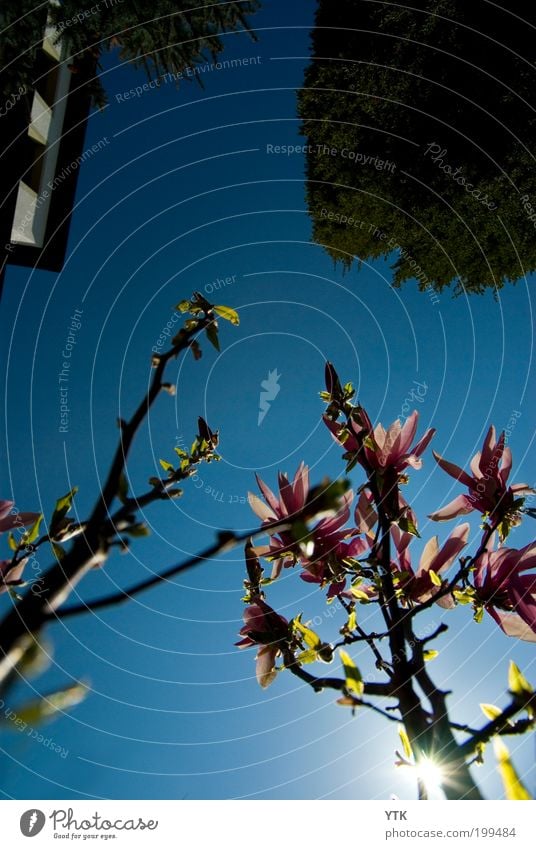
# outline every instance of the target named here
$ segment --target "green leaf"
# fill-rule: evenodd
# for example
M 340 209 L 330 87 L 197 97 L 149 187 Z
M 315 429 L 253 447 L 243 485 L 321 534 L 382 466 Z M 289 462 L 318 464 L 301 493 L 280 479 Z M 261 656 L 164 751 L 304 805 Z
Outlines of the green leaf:
M 430 661 L 434 659 L 439 655 L 439 651 L 430 649 L 426 649 L 423 653 L 423 659 L 426 661 Z
M 466 591 L 454 590 L 453 595 L 456 600 L 459 604 L 465 605 L 471 603 L 473 599 L 473 594 Z
M 483 621 L 484 610 L 483 606 L 478 606 L 475 610 L 473 617 L 474 621 L 479 624 Z
M 40 514 L 34 523 L 23 535 L 21 542 L 24 545 L 30 545 L 36 540 L 39 535 L 39 530 L 41 522 L 43 519 L 43 514 Z
M 214 312 L 222 318 L 232 323 L 233 325 L 238 326 L 240 322 L 238 313 L 233 309 L 229 307 L 221 305 L 215 305 L 213 308 Z
M 166 460 L 160 459 L 159 458 L 159 462 L 162 468 L 167 472 L 171 471 L 172 473 L 174 470 L 174 466 Z
M 299 617 L 296 617 L 293 622 L 294 628 L 301 634 L 306 645 L 310 648 L 316 651 L 321 647 L 322 643 L 320 638 L 313 630 L 302 624 Z
M 296 661 L 301 664 L 308 664 L 317 661 L 317 652 L 313 649 L 307 649 L 296 656 Z
M 19 547 L 14 535 L 11 531 L 10 533 L 9 531 L 7 539 L 9 547 L 12 551 L 17 551 Z
M 339 651 L 344 670 L 346 681 L 346 689 L 354 694 L 360 698 L 364 692 L 364 685 L 361 673 L 356 665 L 348 653 L 341 649 Z
M 370 599 L 366 592 L 356 587 L 352 586 L 350 590 L 351 594 L 359 601 L 368 602 L 371 600 Z
M 206 328 L 206 335 L 208 340 L 219 353 L 220 348 L 217 325 L 214 323 L 210 323 Z
M 510 661 L 508 676 L 508 683 L 509 689 L 513 695 L 522 696 L 531 696 L 534 694 L 534 690 L 515 663 Z
M 64 496 L 57 500 L 51 521 L 51 527 L 53 527 L 64 518 L 71 508 L 73 499 L 78 491 L 78 487 L 74 487 Z
M 52 693 L 40 699 L 30 702 L 18 709 L 13 709 L 19 720 L 33 726 L 40 724 L 53 716 L 57 713 L 62 712 L 78 704 L 86 697 L 88 690 L 87 684 L 78 684 L 68 688 Z
M 515 801 L 520 800 L 531 800 L 532 797 L 521 781 L 516 771 L 510 758 L 509 750 L 500 738 L 494 738 L 494 749 L 498 764 L 498 770 L 501 776 L 507 799 Z
M 408 517 L 403 517 L 398 520 L 398 525 L 401 530 L 414 536 L 420 538 L 420 535 L 414 523 Z
M 442 581 L 441 577 L 433 570 L 431 569 L 427 571 L 433 585 L 439 587 L 443 586 L 442 585 Z
M 135 538 L 142 537 L 146 537 L 150 535 L 150 531 L 146 524 L 142 523 L 139 523 L 131 525 L 125 529 L 125 533 Z
M 408 760 L 412 758 L 413 754 L 409 738 L 405 729 L 401 724 L 398 728 L 399 737 L 402 743 L 403 749 L 405 755 Z
M 356 629 L 357 623 L 356 613 L 355 610 L 352 610 L 349 615 L 347 625 L 349 631 L 353 631 Z
M 176 305 L 176 309 L 180 311 L 182 313 L 188 312 L 189 311 L 191 306 L 191 302 L 187 300 L 183 300 Z
M 502 714 L 502 710 L 498 707 L 492 704 L 485 703 L 481 703 L 480 708 L 485 717 L 492 722 Z

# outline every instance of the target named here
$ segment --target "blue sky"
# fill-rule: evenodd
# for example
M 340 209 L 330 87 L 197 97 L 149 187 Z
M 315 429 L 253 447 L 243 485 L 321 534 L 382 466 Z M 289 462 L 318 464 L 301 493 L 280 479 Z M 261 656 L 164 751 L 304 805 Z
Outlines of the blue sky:
M 324 360 L 331 359 L 344 379 L 353 381 L 372 418 L 388 423 L 401 413 L 415 383 L 422 385 L 421 428 L 438 427 L 435 448 L 463 466 L 478 448 L 491 421 L 500 429 L 518 412 L 510 441 L 514 454 L 513 479 L 534 482 L 532 325 L 533 293 L 525 280 L 493 296 L 452 299 L 446 292 L 435 303 L 411 282 L 401 291 L 390 288 L 390 260 L 344 273 L 313 243 L 304 197 L 304 156 L 268 154 L 267 145 L 300 144 L 295 99 L 307 55 L 313 3 L 275 1 L 258 14 L 256 45 L 243 36 L 228 35 L 225 58 L 261 56 L 259 64 L 205 74 L 205 89 L 167 85 L 127 101 L 115 97 L 146 81 L 141 74 L 110 61 L 104 78 L 111 105 L 90 118 L 85 149 L 101 142 L 101 149 L 81 167 L 67 263 L 60 275 L 9 268 L 1 306 L 1 345 L 7 403 L 2 451 L 3 497 L 14 495 L 20 508 L 50 511 L 55 499 L 76 483 L 79 516 L 90 509 L 117 441 L 116 417 L 133 411 L 150 377 L 150 353 L 178 301 L 197 289 L 240 311 L 241 327 L 222 326 L 220 355 L 206 344 L 201 362 L 189 357 L 169 370 L 178 396 L 163 396 L 139 436 L 128 470 L 134 491 L 140 491 L 180 439 L 190 443 L 199 414 L 221 431 L 221 463 L 203 467 L 180 501 L 147 509 L 152 537 L 137 541 L 130 556 L 113 556 L 104 570 L 90 575 L 79 590 L 82 599 L 101 597 L 210 544 L 217 529 L 255 527 L 254 517 L 244 499 L 257 471 L 274 485 L 277 468 L 293 473 L 302 458 L 311 465 L 313 481 L 340 474 L 339 451 L 320 422 Z M 380 798 L 415 795 L 411 781 L 393 768 L 396 729 L 367 713 L 353 719 L 329 694 L 316 695 L 284 673 L 265 693 L 255 683 L 253 654 L 233 648 L 241 624 L 243 565 L 240 552 L 208 564 L 119 608 L 64 622 L 48 629 L 55 656 L 49 671 L 20 691 L 20 698 L 83 678 L 93 689 L 85 703 L 46 727 L 46 736 L 69 753 L 63 757 L 17 732 L 1 733 L 3 794 L 19 798 Z M 488 617 L 477 627 L 465 608 L 454 611 L 432 672 L 439 684 L 455 691 L 450 703 L 457 720 L 479 722 L 479 701 L 502 703 L 510 657 L 536 681 L 533 648 L 507 640 Z M 285 616 L 322 617 L 319 633 L 333 640 L 338 627 L 320 595 L 288 571 L 267 598 Z M 458 491 L 427 454 L 422 472 L 412 474 L 408 492 L 420 516 L 423 536 L 437 532 L 424 517 Z M 83 311 L 70 364 L 68 433 L 60 433 L 58 377 L 72 313 Z M 281 389 L 260 427 L 257 423 L 261 382 L 276 368 Z M 536 788 L 532 739 L 512 743 L 517 764 L 533 792 Z M 491 756 L 477 774 L 487 797 L 501 796 Z M 512 544 L 525 545 L 532 529 L 524 525 Z M 364 652 L 355 655 L 364 671 L 372 669 Z M 213 282 L 235 277 L 214 295 Z M 46 568 L 49 559 L 41 553 L 38 568 Z M 434 609 L 427 623 L 440 621 Z M 442 539 L 451 529 L 439 526 Z

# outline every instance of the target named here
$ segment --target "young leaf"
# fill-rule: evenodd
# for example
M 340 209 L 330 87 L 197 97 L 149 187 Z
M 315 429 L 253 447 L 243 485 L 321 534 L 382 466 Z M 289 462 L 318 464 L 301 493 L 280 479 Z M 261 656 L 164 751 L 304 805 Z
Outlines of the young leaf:
M 89 688 L 84 684 L 78 684 L 71 687 L 50 694 L 42 698 L 31 702 L 14 711 L 21 721 L 34 726 L 39 724 L 48 719 L 58 712 L 63 712 L 76 705 L 84 699 Z
M 502 713 L 502 710 L 498 707 L 492 704 L 485 703 L 481 703 L 480 708 L 485 716 L 488 720 L 493 721 L 499 717 Z
M 407 517 L 403 517 L 398 520 L 398 525 L 401 530 L 414 536 L 420 538 L 420 535 L 413 521 Z
M 169 471 L 173 472 L 174 468 L 172 464 L 167 461 L 160 459 L 159 462 L 164 471 L 171 472 Z
M 522 696 L 530 696 L 534 694 L 534 690 L 514 662 L 510 660 L 510 664 L 508 674 L 508 683 L 509 689 L 513 695 Z
M 34 542 L 37 538 L 39 534 L 40 523 L 43 519 L 43 514 L 40 514 L 34 523 L 24 534 L 21 541 L 23 545 L 29 545 Z
M 233 309 L 229 307 L 221 305 L 215 305 L 213 308 L 214 312 L 222 318 L 232 323 L 233 325 L 238 326 L 240 321 L 238 313 Z
M 358 668 L 348 653 L 341 649 L 340 650 L 340 657 L 343 665 L 346 681 L 346 689 L 354 694 L 360 698 L 364 692 L 364 686 L 362 676 Z
M 521 781 L 511 761 L 509 750 L 500 738 L 494 738 L 494 749 L 498 764 L 498 770 L 502 779 L 506 797 L 509 800 L 531 800 L 532 797 Z
M 73 499 L 78 491 L 78 487 L 74 487 L 64 496 L 57 500 L 51 521 L 51 527 L 53 527 L 64 518 L 71 508 Z
M 297 655 L 296 660 L 299 664 L 307 664 L 315 662 L 317 659 L 317 652 L 313 649 L 308 649 L 304 651 Z
M 430 649 L 427 649 L 423 651 L 423 659 L 426 661 L 430 661 L 434 659 L 439 655 L 439 651 Z
M 302 624 L 298 617 L 294 621 L 294 627 L 302 636 L 305 643 L 308 647 L 316 651 L 322 646 L 322 642 L 319 636 L 312 630 Z
M 428 572 L 429 578 L 430 576 L 431 581 L 434 586 L 441 587 L 442 583 L 441 577 L 433 570 L 431 568 Z
M 150 531 L 145 523 L 139 523 L 130 525 L 124 532 L 132 537 L 145 537 L 150 535 Z
M 413 754 L 409 738 L 405 729 L 401 724 L 398 728 L 398 732 L 401 740 L 405 756 L 408 760 L 412 758 Z

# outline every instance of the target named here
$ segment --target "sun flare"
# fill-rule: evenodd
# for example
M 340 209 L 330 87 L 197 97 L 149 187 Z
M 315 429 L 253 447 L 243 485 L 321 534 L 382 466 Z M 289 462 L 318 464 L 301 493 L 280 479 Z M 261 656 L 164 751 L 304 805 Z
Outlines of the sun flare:
M 418 776 L 424 784 L 428 792 L 440 791 L 442 782 L 444 779 L 444 772 L 439 765 L 429 758 L 424 758 L 415 767 Z

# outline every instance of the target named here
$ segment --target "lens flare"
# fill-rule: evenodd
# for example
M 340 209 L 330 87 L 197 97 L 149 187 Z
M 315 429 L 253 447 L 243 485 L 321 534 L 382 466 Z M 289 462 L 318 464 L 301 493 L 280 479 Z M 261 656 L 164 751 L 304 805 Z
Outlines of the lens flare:
M 433 792 L 440 791 L 442 782 L 444 779 L 444 773 L 441 767 L 431 759 L 424 757 L 415 767 L 415 769 L 419 778 L 424 784 L 428 792 Z

